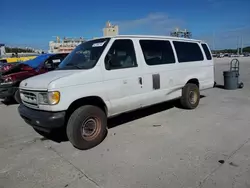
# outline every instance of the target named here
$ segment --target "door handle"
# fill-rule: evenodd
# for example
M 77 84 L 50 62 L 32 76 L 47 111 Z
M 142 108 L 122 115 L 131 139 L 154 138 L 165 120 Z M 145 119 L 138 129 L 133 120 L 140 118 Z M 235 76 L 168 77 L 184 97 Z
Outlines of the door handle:
M 140 85 L 142 85 L 142 77 L 139 77 L 138 80 Z

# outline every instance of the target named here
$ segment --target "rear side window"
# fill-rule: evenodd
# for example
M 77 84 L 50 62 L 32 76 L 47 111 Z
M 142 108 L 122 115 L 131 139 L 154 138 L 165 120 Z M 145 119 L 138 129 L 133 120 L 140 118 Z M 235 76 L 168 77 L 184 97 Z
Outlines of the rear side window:
M 175 59 L 172 47 L 169 41 L 153 40 L 140 40 L 140 44 L 144 55 L 145 60 L 147 65 L 155 65 L 170 64 L 175 63 Z
M 211 60 L 212 58 L 211 54 L 207 45 L 206 44 L 202 44 L 202 47 L 206 55 L 207 60 Z
M 175 41 L 173 42 L 175 47 L 178 59 L 178 60 L 180 63 L 196 61 L 200 61 L 204 60 L 204 58 L 200 47 L 197 43 L 185 42 Z

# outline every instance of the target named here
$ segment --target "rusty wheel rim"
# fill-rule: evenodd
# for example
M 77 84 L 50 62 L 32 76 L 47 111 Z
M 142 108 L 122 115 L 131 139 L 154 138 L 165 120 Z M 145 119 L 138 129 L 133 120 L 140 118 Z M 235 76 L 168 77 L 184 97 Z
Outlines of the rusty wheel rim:
M 89 117 L 87 118 L 86 118 L 84 122 L 82 124 L 81 129 L 81 133 L 82 137 L 86 140 L 91 140 L 95 139 L 100 132 L 101 122 L 99 119 L 100 118 L 94 117 Z

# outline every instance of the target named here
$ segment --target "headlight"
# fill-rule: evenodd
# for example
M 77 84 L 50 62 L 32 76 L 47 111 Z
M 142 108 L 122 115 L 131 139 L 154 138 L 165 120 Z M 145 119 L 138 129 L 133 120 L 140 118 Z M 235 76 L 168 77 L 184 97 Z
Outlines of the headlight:
M 38 93 L 38 102 L 39 104 L 48 105 L 48 104 L 50 105 L 54 105 L 59 103 L 60 99 L 60 92 L 56 91 L 52 91 L 54 92 L 50 92 Z
M 53 105 L 58 104 L 60 100 L 60 92 L 56 91 L 52 91 L 54 92 L 48 92 L 48 99 L 50 104 Z
M 47 91 L 45 94 L 45 92 L 43 93 L 38 93 L 38 103 L 41 104 L 49 104 L 48 95 Z

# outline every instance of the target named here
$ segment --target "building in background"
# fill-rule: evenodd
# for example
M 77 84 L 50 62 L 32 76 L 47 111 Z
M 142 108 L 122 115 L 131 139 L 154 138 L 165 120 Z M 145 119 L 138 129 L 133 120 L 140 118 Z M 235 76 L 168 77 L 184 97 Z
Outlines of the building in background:
M 109 36 L 115 36 L 119 34 L 119 29 L 118 25 L 113 25 L 108 21 L 107 23 L 106 21 L 106 26 L 107 27 L 103 28 L 103 35 L 104 37 Z
M 0 57 L 6 54 L 5 49 L 5 44 L 1 44 L 0 42 Z
M 69 53 L 77 46 L 86 40 L 81 37 L 79 38 L 70 38 L 64 37 L 62 40 L 57 36 L 55 41 L 50 41 L 49 44 L 49 53 L 58 53 L 62 52 Z

